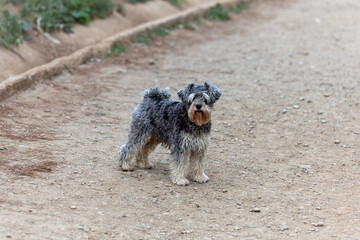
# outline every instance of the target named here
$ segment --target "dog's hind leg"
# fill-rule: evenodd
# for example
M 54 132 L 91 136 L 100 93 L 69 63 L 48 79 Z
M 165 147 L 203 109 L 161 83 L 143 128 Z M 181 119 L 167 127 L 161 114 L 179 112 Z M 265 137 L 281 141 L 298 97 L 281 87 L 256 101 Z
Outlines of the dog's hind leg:
M 131 160 L 133 159 L 135 150 L 134 147 L 128 145 L 130 144 L 126 143 L 120 147 L 119 154 L 119 165 L 123 171 L 131 171 L 135 168 L 131 165 Z
M 149 134 L 147 134 L 137 135 L 131 132 L 130 133 L 128 139 L 126 143 L 120 147 L 119 154 L 119 164 L 123 171 L 131 171 L 135 168 L 131 164 L 131 162 L 134 158 L 140 154 L 143 149 L 144 145 L 148 142 L 149 136 Z
M 156 146 L 158 145 L 158 141 L 157 140 L 154 136 L 150 136 L 148 142 L 141 146 L 141 148 L 137 153 L 136 158 L 136 162 L 138 167 L 142 169 L 149 169 L 153 166 L 152 165 L 149 160 L 148 157 L 151 152 L 155 150 Z

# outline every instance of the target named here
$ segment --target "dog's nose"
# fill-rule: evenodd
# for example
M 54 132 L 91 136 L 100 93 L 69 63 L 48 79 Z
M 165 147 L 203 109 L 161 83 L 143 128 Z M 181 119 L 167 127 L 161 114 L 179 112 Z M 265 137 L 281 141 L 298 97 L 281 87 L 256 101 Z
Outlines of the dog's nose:
M 199 110 L 203 107 L 202 106 L 201 104 L 196 104 L 196 106 L 195 106 L 197 110 Z

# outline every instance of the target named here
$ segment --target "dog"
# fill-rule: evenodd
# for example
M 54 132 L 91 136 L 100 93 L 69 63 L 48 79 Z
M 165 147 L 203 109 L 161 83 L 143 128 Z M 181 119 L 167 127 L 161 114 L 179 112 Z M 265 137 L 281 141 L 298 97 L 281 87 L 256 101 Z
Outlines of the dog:
M 135 167 L 131 165 L 131 160 L 135 158 L 138 167 L 144 169 L 148 169 L 152 167 L 147 156 L 160 144 L 169 148 L 173 159 L 172 160 L 170 166 L 172 182 L 182 186 L 189 185 L 188 172 L 190 169 L 192 180 L 201 183 L 207 182 L 209 178 L 204 172 L 204 157 L 210 142 L 211 120 L 211 114 L 215 102 L 220 98 L 222 91 L 210 83 L 196 84 L 190 82 L 183 88 L 176 93 L 181 101 L 177 101 L 171 100 L 168 92 L 157 87 L 146 90 L 143 94 L 141 102 L 135 109 L 132 114 L 130 128 L 126 144 L 122 145 L 119 151 L 119 164 L 122 170 L 127 171 L 132 171 Z

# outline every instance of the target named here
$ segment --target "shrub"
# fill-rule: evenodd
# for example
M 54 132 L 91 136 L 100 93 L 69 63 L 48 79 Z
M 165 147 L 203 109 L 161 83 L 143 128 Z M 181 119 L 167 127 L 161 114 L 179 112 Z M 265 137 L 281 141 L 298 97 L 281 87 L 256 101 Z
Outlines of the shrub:
M 40 24 L 41 27 L 44 31 L 49 32 L 60 29 L 71 33 L 73 28 L 72 23 L 79 22 L 77 23 L 88 24 L 93 19 L 97 17 L 102 18 L 109 14 L 114 6 L 114 3 L 110 0 L 65 0 L 67 1 L 59 0 L 30 0 L 24 1 L 21 10 L 21 16 L 29 22 L 36 24 L 39 19 L 41 19 Z
M 0 21 L 0 46 L 7 48 L 11 48 L 11 45 L 19 46 L 19 44 L 23 42 L 23 37 L 28 38 L 28 35 L 26 34 L 26 30 L 30 30 L 32 26 L 25 21 L 21 22 L 20 23 L 17 16 L 13 14 L 12 15 L 8 9 L 2 11 Z

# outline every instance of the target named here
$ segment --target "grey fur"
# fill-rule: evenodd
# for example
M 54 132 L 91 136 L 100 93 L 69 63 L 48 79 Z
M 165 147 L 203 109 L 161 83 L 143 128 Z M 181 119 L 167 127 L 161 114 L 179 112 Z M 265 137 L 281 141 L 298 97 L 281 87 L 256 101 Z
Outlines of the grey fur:
M 155 149 L 156 145 L 161 144 L 169 148 L 174 160 L 170 166 L 172 170 L 171 177 L 173 182 L 182 185 L 186 185 L 190 183 L 186 178 L 188 169 L 190 164 L 193 172 L 193 180 L 200 182 L 206 182 L 208 178 L 203 171 L 203 159 L 208 146 L 211 128 L 210 113 L 214 103 L 220 98 L 222 91 L 206 81 L 204 84 L 199 84 L 189 83 L 182 89 L 178 91 L 178 95 L 181 101 L 175 101 L 170 99 L 170 94 L 164 90 L 159 89 L 158 87 L 149 89 L 145 91 L 141 101 L 132 114 L 130 128 L 127 142 L 120 148 L 119 155 L 119 163 L 123 170 L 132 170 L 133 168 L 129 162 L 135 157 L 139 167 L 146 168 L 151 167 L 147 157 Z M 189 113 L 191 107 L 196 112 L 203 112 L 209 115 L 209 121 L 205 122 L 201 125 L 197 125 L 189 119 Z M 201 106 L 200 110 L 194 109 Z

